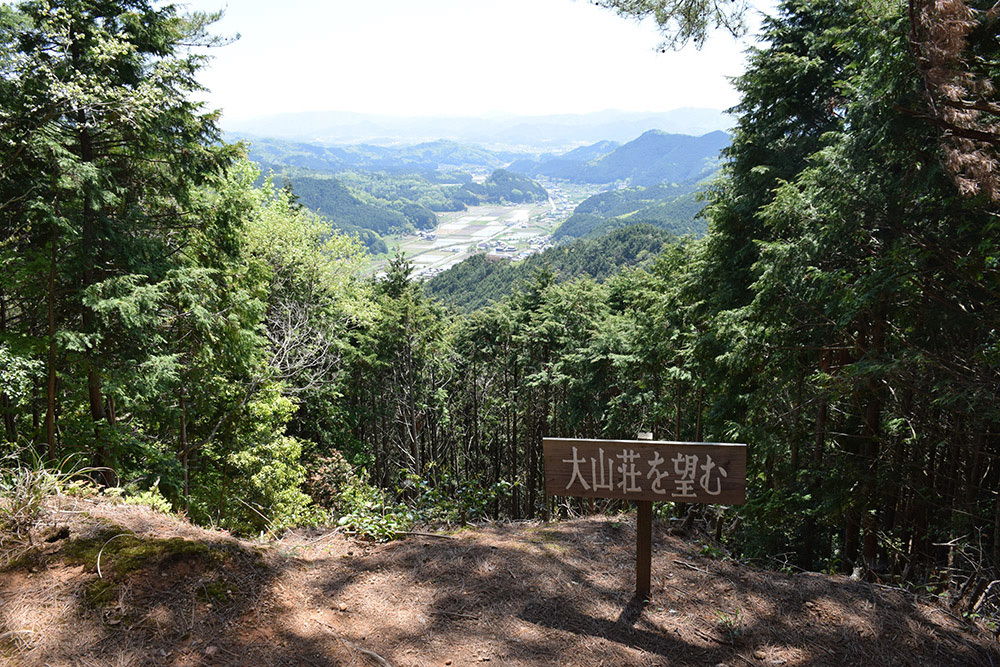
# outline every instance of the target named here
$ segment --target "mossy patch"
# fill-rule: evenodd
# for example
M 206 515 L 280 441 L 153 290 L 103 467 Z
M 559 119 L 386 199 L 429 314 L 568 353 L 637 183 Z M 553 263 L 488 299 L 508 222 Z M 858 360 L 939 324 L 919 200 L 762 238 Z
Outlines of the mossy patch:
M 231 560 L 230 550 L 224 547 L 180 538 L 157 539 L 142 537 L 118 526 L 110 526 L 104 528 L 94 535 L 70 541 L 62 548 L 61 557 L 68 565 L 82 565 L 89 572 L 98 573 L 100 577 L 87 583 L 84 587 L 84 597 L 93 606 L 104 607 L 116 600 L 118 587 L 131 576 L 141 571 L 163 571 L 179 563 L 191 562 L 197 571 L 204 573 L 217 572 Z M 231 590 L 232 586 L 221 583 L 221 590 L 225 592 Z
M 562 530 L 551 528 L 533 528 L 526 531 L 529 541 L 538 544 L 547 543 L 551 544 L 565 542 L 570 538 Z
M 570 539 L 563 531 L 551 528 L 535 528 L 528 531 L 527 540 L 531 543 L 541 547 L 550 553 L 563 554 L 568 553 L 571 549 L 564 543 Z
M 110 579 L 96 579 L 86 583 L 83 587 L 83 596 L 86 601 L 93 606 L 98 607 L 104 607 L 109 605 L 115 600 L 118 588 L 116 583 Z
M 212 550 L 204 543 L 177 538 L 159 539 L 142 538 L 124 529 L 108 528 L 91 537 L 73 540 L 63 548 L 62 554 L 68 564 L 83 565 L 90 571 L 101 570 L 102 576 L 110 572 L 116 577 L 124 576 L 150 564 L 163 565 L 193 557 L 207 557 L 214 561 Z
M 198 597 L 200 601 L 212 603 L 224 603 L 229 601 L 233 593 L 231 588 L 231 584 L 223 580 L 216 580 L 202 584 L 198 593 Z
M 46 557 L 38 546 L 31 546 L 16 554 L 12 551 L 5 554 L 0 559 L 0 573 L 10 572 L 14 572 L 18 570 L 28 570 L 32 568 L 42 567 Z

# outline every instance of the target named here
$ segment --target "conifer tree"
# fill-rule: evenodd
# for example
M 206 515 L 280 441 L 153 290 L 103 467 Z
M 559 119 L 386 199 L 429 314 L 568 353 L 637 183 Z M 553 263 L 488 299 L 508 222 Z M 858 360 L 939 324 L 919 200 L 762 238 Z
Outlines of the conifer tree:
M 144 341 L 116 334 L 114 319 L 101 315 L 101 299 L 138 299 L 142 289 L 163 280 L 195 232 L 205 233 L 222 253 L 233 248 L 227 215 L 211 214 L 201 189 L 212 182 L 234 155 L 234 149 L 220 144 L 215 114 L 204 113 L 189 95 L 200 88 L 193 77 L 204 59 L 190 48 L 210 41 L 204 31 L 213 18 L 205 15 L 179 16 L 174 5 L 158 7 L 147 0 L 35 0 L 4 8 L 0 30 L 0 75 L 5 93 L 0 101 L 0 158 L 4 171 L 0 192 L 7 230 L 6 258 L 16 283 L 6 286 L 14 296 L 23 336 L 30 337 L 47 367 L 45 434 L 49 456 L 56 455 L 57 413 L 66 418 L 59 430 L 77 446 L 90 448 L 98 465 L 113 467 L 113 454 L 101 427 L 117 422 L 120 377 L 150 353 Z M 76 413 L 76 397 L 85 397 L 86 412 Z M 134 301 L 127 308 L 140 311 L 143 305 Z

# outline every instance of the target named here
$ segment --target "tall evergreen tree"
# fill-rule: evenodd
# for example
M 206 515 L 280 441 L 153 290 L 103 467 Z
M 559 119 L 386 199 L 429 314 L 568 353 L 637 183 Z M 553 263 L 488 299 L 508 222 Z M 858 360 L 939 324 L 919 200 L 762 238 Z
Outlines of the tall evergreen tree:
M 8 231 L 5 252 L 13 276 L 23 279 L 8 287 L 22 330 L 47 365 L 45 436 L 50 457 L 56 454 L 57 415 L 64 419 L 58 430 L 75 447 L 89 447 L 97 464 L 112 467 L 115 459 L 100 425 L 116 423 L 121 384 L 116 377 L 149 355 L 144 341 L 116 334 L 114 320 L 100 315 L 99 301 L 113 294 L 118 298 L 163 280 L 195 233 L 207 234 L 214 252 L 232 252 L 231 211 L 214 211 L 203 191 L 230 161 L 236 149 L 220 144 L 215 114 L 204 113 L 189 95 L 200 88 L 193 77 L 204 59 L 190 48 L 211 41 L 204 30 L 213 18 L 205 15 L 179 16 L 174 5 L 158 7 L 147 0 L 36 0 L 5 8 L 0 26 L 0 75 L 5 93 L 0 101 L 0 157 L 4 170 L 0 191 Z M 59 401 L 68 395 L 85 396 L 86 414 L 75 413 L 75 401 Z

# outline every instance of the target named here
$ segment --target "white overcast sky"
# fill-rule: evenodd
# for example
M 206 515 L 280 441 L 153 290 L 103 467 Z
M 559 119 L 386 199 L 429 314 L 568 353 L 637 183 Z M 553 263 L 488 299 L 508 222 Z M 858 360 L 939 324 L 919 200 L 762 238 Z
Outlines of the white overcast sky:
M 718 32 L 700 52 L 691 46 L 678 53 L 656 53 L 659 37 L 653 22 L 636 23 L 581 0 L 228 0 L 189 0 L 188 9 L 226 11 L 215 32 L 226 35 L 241 34 L 238 42 L 212 51 L 215 59 L 198 77 L 209 88 L 208 105 L 224 111 L 224 122 L 284 112 L 329 110 L 398 115 L 482 115 L 495 112 L 521 114 L 582 113 L 601 110 L 664 111 L 680 107 L 728 108 L 738 100 L 728 78 L 742 72 L 747 43 Z

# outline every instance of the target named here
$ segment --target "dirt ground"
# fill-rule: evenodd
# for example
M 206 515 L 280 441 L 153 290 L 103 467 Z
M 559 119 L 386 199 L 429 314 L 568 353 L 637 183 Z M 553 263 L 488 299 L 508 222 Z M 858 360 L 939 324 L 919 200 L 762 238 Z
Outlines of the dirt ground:
M 241 541 L 147 509 L 80 499 L 61 499 L 50 508 L 31 545 L 0 544 L 0 665 L 247 665 L 517 665 L 700 665 L 732 667 L 750 665 L 1000 665 L 1000 649 L 994 637 L 933 602 L 900 590 L 829 575 L 775 573 L 703 554 L 702 545 L 654 530 L 652 600 L 644 605 L 633 599 L 635 529 L 630 518 L 595 517 L 555 523 L 488 524 L 447 534 L 414 534 L 384 545 L 357 541 L 335 531 L 293 535 L 267 543 Z

